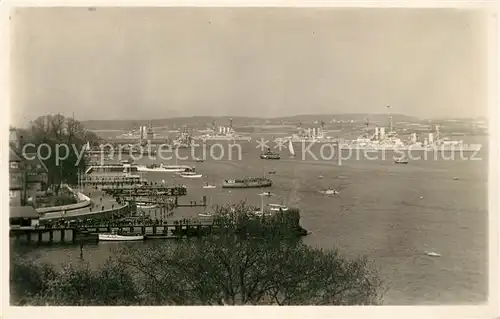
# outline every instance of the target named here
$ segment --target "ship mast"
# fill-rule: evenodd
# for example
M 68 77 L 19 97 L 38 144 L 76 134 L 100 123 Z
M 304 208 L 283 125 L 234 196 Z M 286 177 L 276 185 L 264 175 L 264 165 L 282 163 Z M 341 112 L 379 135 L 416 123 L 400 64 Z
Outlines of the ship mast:
M 367 118 L 365 118 L 365 137 L 368 138 L 369 134 L 368 135 L 369 125 L 369 119 Z
M 389 134 L 393 135 L 392 134 L 393 130 L 393 121 L 392 116 L 390 112 L 390 110 L 391 106 L 389 105 L 386 106 L 387 109 L 389 121 Z

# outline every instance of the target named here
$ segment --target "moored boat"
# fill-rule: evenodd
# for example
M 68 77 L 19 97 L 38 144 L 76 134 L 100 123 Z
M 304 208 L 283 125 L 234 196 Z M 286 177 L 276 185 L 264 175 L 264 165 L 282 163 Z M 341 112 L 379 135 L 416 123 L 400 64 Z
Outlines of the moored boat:
M 159 206 L 155 204 L 150 204 L 141 202 L 137 202 L 137 204 L 136 202 L 137 208 L 147 209 L 151 209 L 156 208 Z
M 127 235 L 109 234 L 98 234 L 99 241 L 139 241 L 144 239 L 144 235 Z
M 284 212 L 288 210 L 288 207 L 284 206 L 285 205 L 273 204 L 269 204 L 269 210 L 273 212 L 282 211 Z
M 203 175 L 196 172 L 197 171 L 193 168 L 189 168 L 182 172 L 178 173 L 181 177 L 186 178 L 201 178 Z
M 260 155 L 261 160 L 262 159 L 273 160 L 279 160 L 280 158 L 280 154 L 275 152 L 272 152 L 269 148 L 268 150 Z
M 213 217 L 213 215 L 208 213 L 199 213 L 198 216 L 201 217 Z
M 327 189 L 320 191 L 321 194 L 326 195 L 338 195 L 339 193 L 339 191 L 335 189 Z
M 154 164 L 145 166 L 139 166 L 138 165 L 137 170 L 141 172 L 164 172 L 168 173 L 177 172 L 183 172 L 191 168 L 190 166 L 182 165 L 163 165 L 163 163 L 159 165 Z
M 262 177 L 254 177 L 250 178 L 232 179 L 231 179 L 223 181 L 222 186 L 224 188 L 253 188 L 268 187 L 272 186 L 272 182 L 273 181 L 268 178 Z
M 408 160 L 403 156 L 399 157 L 394 160 L 394 163 L 399 164 L 408 164 Z

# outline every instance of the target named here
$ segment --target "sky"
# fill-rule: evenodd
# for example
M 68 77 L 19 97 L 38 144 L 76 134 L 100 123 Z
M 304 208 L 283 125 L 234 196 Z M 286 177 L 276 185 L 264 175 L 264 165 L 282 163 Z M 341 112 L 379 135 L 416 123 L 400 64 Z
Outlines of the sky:
M 148 119 L 184 116 L 242 116 L 275 117 L 301 114 L 384 113 L 386 105 L 391 105 L 392 112 L 426 118 L 452 116 L 458 117 L 487 116 L 484 18 L 480 13 L 455 9 L 351 9 L 329 8 L 98 8 L 94 11 L 86 8 L 25 8 L 14 11 L 11 16 L 11 124 L 18 125 L 48 113 L 61 113 L 81 120 L 100 119 Z

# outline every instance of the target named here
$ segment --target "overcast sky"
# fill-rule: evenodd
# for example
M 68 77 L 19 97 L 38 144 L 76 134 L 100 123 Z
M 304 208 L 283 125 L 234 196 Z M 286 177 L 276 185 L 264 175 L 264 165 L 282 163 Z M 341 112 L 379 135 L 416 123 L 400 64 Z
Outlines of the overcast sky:
M 72 8 L 58 9 L 20 9 L 12 14 L 12 124 L 20 124 L 41 114 L 58 112 L 81 119 L 143 119 L 201 115 L 259 116 L 269 117 L 299 114 L 368 112 L 382 113 L 385 105 L 392 105 L 393 112 L 425 117 L 486 115 L 485 37 L 482 15 L 465 11 L 428 9 L 353 9 L 199 8 L 101 9 Z

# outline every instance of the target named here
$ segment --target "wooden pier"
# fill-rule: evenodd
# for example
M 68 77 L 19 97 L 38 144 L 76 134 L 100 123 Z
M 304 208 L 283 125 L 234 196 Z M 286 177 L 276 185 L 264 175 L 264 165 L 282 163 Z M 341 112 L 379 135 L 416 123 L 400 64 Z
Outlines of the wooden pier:
M 135 185 L 140 184 L 144 185 L 148 183 L 148 179 L 139 177 L 135 178 L 132 178 L 125 176 L 108 177 L 96 176 L 84 176 L 80 178 L 80 182 L 82 185 L 95 186 L 99 186 L 122 185 Z
M 33 244 L 37 245 L 50 244 L 76 244 L 82 241 L 89 242 L 98 242 L 98 235 L 87 232 L 84 230 L 78 230 L 77 228 L 61 227 L 56 228 L 34 227 L 24 227 L 22 228 L 10 228 L 10 236 L 14 241 L 15 243 L 24 244 Z
M 190 203 L 178 203 L 178 197 L 173 198 L 165 196 L 151 196 L 149 197 L 122 197 L 120 201 L 131 202 L 149 204 L 156 204 L 161 206 L 165 205 L 173 208 L 184 207 L 207 207 L 207 203 L 206 196 L 203 196 L 200 202 L 194 201 L 190 201 Z
M 77 244 L 83 242 L 94 242 L 98 241 L 98 234 L 103 234 L 116 233 L 122 235 L 142 235 L 147 239 L 170 239 L 190 237 L 197 237 L 220 233 L 226 233 L 231 230 L 236 230 L 229 225 L 219 224 L 212 218 L 205 219 L 171 221 L 167 223 L 147 224 L 108 224 L 50 228 L 52 227 L 10 229 L 10 236 L 15 242 L 23 244 L 33 244 L 37 245 L 48 244 Z M 302 236 L 307 235 L 307 231 L 299 226 L 288 230 L 295 236 Z
M 127 185 L 119 186 L 115 185 L 112 187 L 103 187 L 102 190 L 107 193 L 113 196 L 121 197 L 128 196 L 126 197 L 141 196 L 161 195 L 173 197 L 179 196 L 183 196 L 187 195 L 187 188 L 184 186 L 176 186 L 170 187 L 159 185 L 125 186 Z

